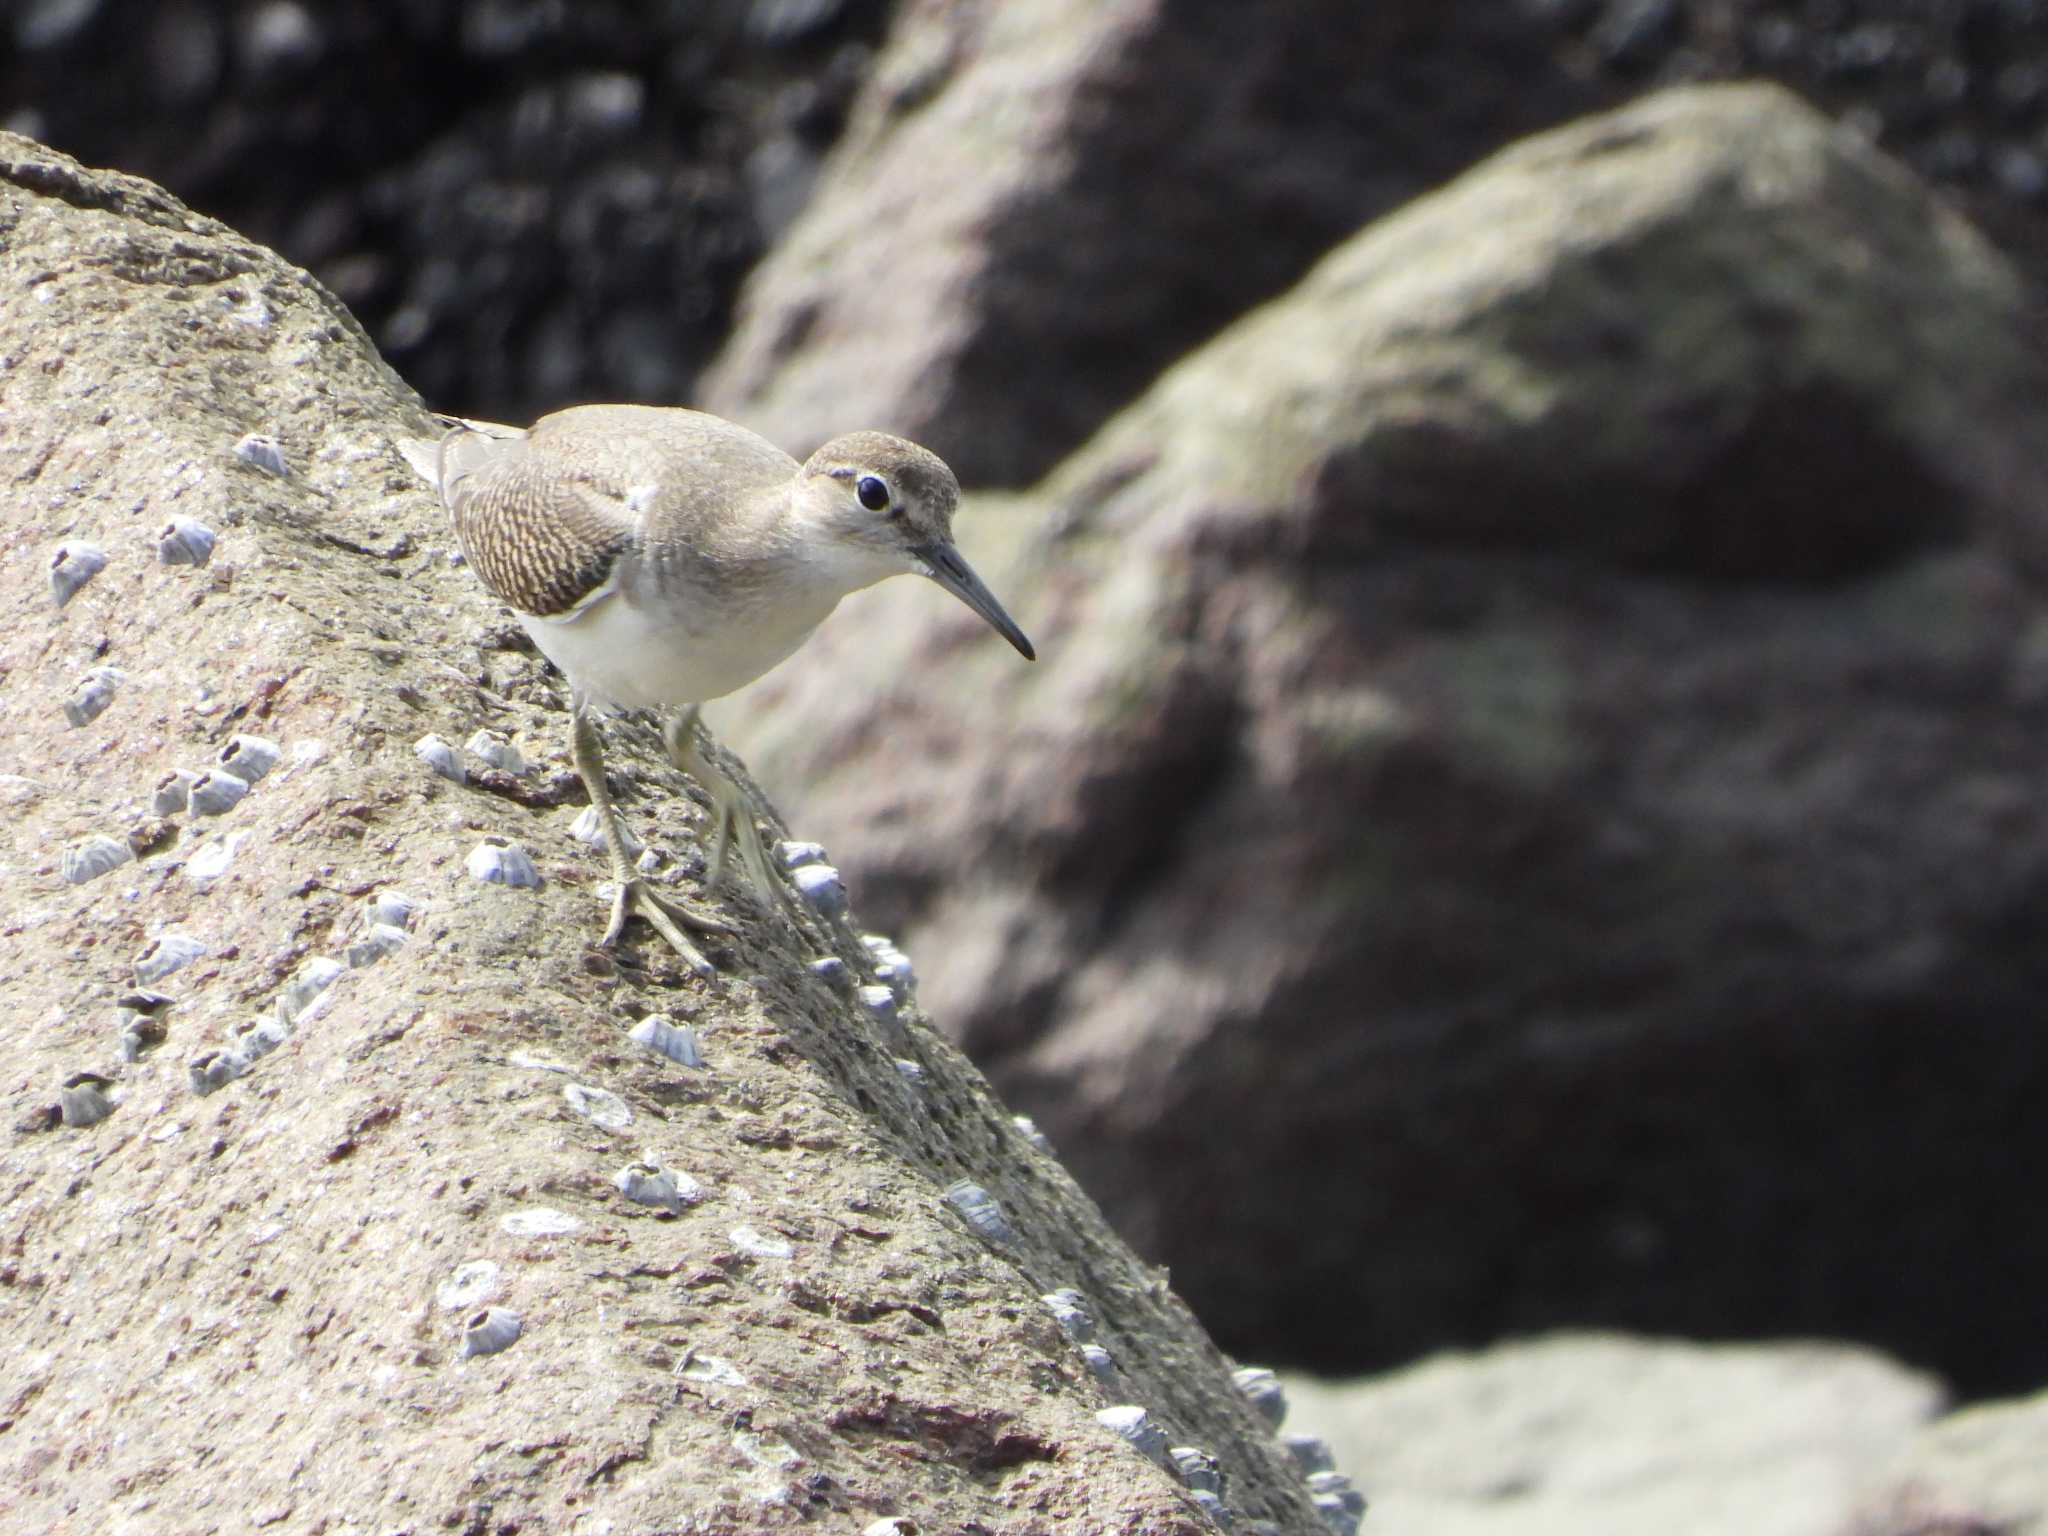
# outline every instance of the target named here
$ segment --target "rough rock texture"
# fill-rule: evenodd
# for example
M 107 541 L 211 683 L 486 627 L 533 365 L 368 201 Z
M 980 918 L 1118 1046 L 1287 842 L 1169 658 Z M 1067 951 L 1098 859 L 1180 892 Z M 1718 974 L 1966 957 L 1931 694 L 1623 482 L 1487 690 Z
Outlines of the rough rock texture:
M 2042 1536 L 2048 1525 L 2048 1394 L 2019 1401 L 1980 1404 L 1948 1416 L 1928 1427 L 1885 1468 L 1885 1491 L 1866 1497 L 1857 1516 L 1842 1526 L 1842 1536 Z
M 1409 1536 L 1751 1536 L 2038 1536 L 2048 1528 L 2048 1398 L 1981 1404 L 1942 1415 L 1943 1392 L 1935 1382 L 1871 1351 L 1811 1343 L 1716 1346 L 1605 1335 L 1564 1334 L 1429 1360 L 1379 1379 L 1343 1383 L 1289 1376 L 1290 1432 L 1318 1435 L 1372 1492 L 1371 1526 Z
M 970 7 L 931 0 L 903 7 L 816 196 L 749 280 L 733 338 L 702 384 L 705 403 L 793 445 L 815 445 L 854 422 L 881 423 L 938 447 L 970 485 L 1032 482 L 1175 357 L 1289 282 L 1365 219 L 1453 173 L 1479 152 L 1594 103 L 1595 93 L 1542 57 L 1538 24 L 1515 8 L 1480 0 L 1369 5 L 1327 0 L 1286 10 L 1163 0 Z
M 1323 1436 L 1341 1465 L 1356 1469 L 1373 1493 L 1372 1524 L 1410 1536 L 1842 1536 L 1879 1475 L 1911 1454 L 1943 1404 L 1938 1384 L 1872 1352 L 1818 1343 L 1719 1347 L 1598 1335 L 1559 1335 L 1465 1355 L 1441 1356 L 1377 1380 L 1345 1384 L 1289 1378 L 1290 1429 Z
M 137 179 L 91 172 L 22 139 L 0 135 L 0 679 L 0 1013 L 8 1049 L 0 1086 L 0 1527 L 10 1531 L 747 1531 L 902 1516 L 919 1531 L 1191 1533 L 1210 1528 L 1179 1485 L 1095 1419 L 1108 1402 L 1134 1401 L 1231 1470 L 1231 1505 L 1291 1533 L 1319 1530 L 1300 1485 L 1192 1318 L 910 1005 L 893 1029 L 803 963 L 821 949 L 869 966 L 850 929 L 794 929 L 737 899 L 717 981 L 680 976 L 659 950 L 596 955 L 598 857 L 574 841 L 561 696 L 449 554 L 442 518 L 391 449 L 426 418 L 341 307 L 305 275 Z M 697 813 L 641 726 L 614 732 L 614 772 L 665 878 L 692 887 Z M 424 731 L 460 740 L 484 726 L 521 739 L 535 767 L 447 782 L 413 754 Z M 215 818 L 156 802 L 173 770 L 261 757 L 273 741 L 278 762 Z M 1105 1391 L 1037 1298 L 1059 1284 L 1081 1289 L 1121 1370 Z M 1006 1242 L 977 1236 L 940 1194 L 962 1177 L 992 1190 L 1015 1230 Z M 489 835 L 530 851 L 539 889 L 482 884 L 468 870 Z M 697 1028 L 701 1067 L 650 1055 L 626 1031 L 651 1016 Z M 613 1179 L 638 1160 L 681 1176 L 675 1212 L 626 1199 Z M 382 954 L 363 904 L 397 890 L 419 905 Z M 239 1040 L 248 1071 L 201 1096 L 194 1085 Z M 161 564 L 158 545 L 196 549 L 196 522 L 216 535 L 207 564 Z M 105 563 L 58 609 L 50 581 L 88 566 L 86 540 Z M 118 862 L 78 884 L 79 855 L 98 834 Z M 464 1354 L 462 1339 L 510 1334 L 524 1328 L 502 1352 Z
M 1407 1358 L 1424 1345 L 1576 1320 L 1706 1333 L 1812 1331 L 1880 1340 L 1978 1390 L 2038 1380 L 2048 1361 L 2020 1275 L 2048 1266 L 2048 1227 L 2022 1173 L 2045 1154 L 2038 999 L 2048 982 L 2048 824 L 2037 787 L 2048 746 L 2048 657 L 2039 592 L 2048 449 L 2019 281 L 1986 245 L 1896 166 L 1773 87 L 1681 90 L 1523 144 L 1348 242 L 1293 290 L 1176 367 L 1030 498 L 969 498 L 961 536 L 1046 657 L 1027 673 L 968 640 L 973 620 L 893 589 L 868 594 L 812 661 L 728 714 L 753 763 L 852 872 L 865 909 L 916 937 L 939 1013 L 1013 1100 L 1039 1117 L 1125 1233 L 1162 1261 L 1227 1341 L 1258 1337 L 1328 1369 Z

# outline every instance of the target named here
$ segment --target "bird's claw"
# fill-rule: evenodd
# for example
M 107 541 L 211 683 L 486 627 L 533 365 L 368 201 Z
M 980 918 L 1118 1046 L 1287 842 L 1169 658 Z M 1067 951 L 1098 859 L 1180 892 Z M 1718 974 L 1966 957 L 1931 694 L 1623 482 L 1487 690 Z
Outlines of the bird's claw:
M 731 936 L 737 931 L 727 923 L 663 896 L 638 876 L 620 883 L 615 894 L 609 923 L 600 943 L 601 949 L 615 946 L 631 916 L 641 916 L 678 954 L 687 965 L 699 975 L 708 979 L 716 974 L 714 966 L 682 931 L 686 927 L 708 935 Z

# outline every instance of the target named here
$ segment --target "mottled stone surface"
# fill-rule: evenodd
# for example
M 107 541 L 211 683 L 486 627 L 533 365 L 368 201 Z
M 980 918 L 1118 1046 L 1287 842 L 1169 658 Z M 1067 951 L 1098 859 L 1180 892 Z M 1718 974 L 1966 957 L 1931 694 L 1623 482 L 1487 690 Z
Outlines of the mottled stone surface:
M 1855 1516 L 1895 1467 L 1945 1430 L 1940 1384 L 1874 1352 L 1838 1345 L 1795 1342 L 1721 1346 L 1607 1335 L 1561 1334 L 1466 1354 L 1438 1356 L 1382 1378 L 1349 1383 L 1289 1378 L 1290 1426 L 1320 1434 L 1372 1499 L 1371 1523 L 1407 1536 L 1668 1536 L 1853 1536 Z
M 969 1064 L 907 1003 L 892 1036 L 807 964 L 824 949 L 862 978 L 871 964 L 853 929 L 790 924 L 737 897 L 716 981 L 684 974 L 660 946 L 596 954 L 602 860 L 574 838 L 564 696 L 527 652 L 497 648 L 501 620 L 450 553 L 451 533 L 392 446 L 429 423 L 342 308 L 304 274 L 151 186 L 0 137 L 0 720 L 7 814 L 0 818 L 0 1101 L 0 1526 L 8 1530 L 760 1530 L 901 1516 L 924 1529 L 1195 1534 L 1210 1527 L 1180 1486 L 1095 1419 L 1111 1402 L 1036 1298 L 1060 1284 L 1083 1288 L 1147 1412 L 1232 1465 L 1237 1510 L 1298 1534 L 1316 1530 L 1300 1482 L 1163 1276 L 1137 1262 L 1053 1158 L 1033 1150 Z M 618 727 L 610 760 L 628 815 L 695 899 L 699 815 L 646 728 Z M 216 820 L 148 812 L 152 786 L 174 767 L 206 764 L 237 733 L 277 742 L 281 760 Z M 486 726 L 525 743 L 540 772 L 446 781 L 410 749 L 428 726 L 459 740 Z M 527 846 L 545 879 L 537 890 L 481 884 L 463 870 L 481 835 Z M 121 832 L 138 858 L 81 887 L 63 883 L 61 850 L 101 828 Z M 676 1212 L 631 1201 L 613 1181 L 630 1161 L 675 1169 L 702 1192 Z M 154 534 L 176 513 L 202 517 L 220 536 L 205 570 L 159 564 Z M 999 1198 L 1016 1236 L 995 1252 L 941 1199 L 962 1178 Z M 59 611 L 45 569 L 59 540 L 90 537 L 107 565 Z M 59 704 L 88 662 L 120 666 L 127 682 L 97 718 L 69 728 Z M 628 1031 L 656 1012 L 697 1030 L 701 1068 L 646 1053 Z M 366 902 L 410 936 L 350 969 L 335 959 L 369 933 Z M 279 479 L 234 453 L 251 430 L 275 436 L 293 473 Z M 184 963 L 137 992 L 137 962 L 181 938 Z M 205 881 L 186 878 L 214 835 L 242 839 Z
M 1676 91 L 1522 144 L 1347 242 L 1296 287 L 1185 359 L 1030 495 L 968 498 L 960 543 L 1040 644 L 1036 669 L 1010 667 L 939 594 L 904 584 L 855 599 L 805 662 L 724 713 L 753 763 L 845 870 L 856 901 L 917 954 L 927 1000 L 1144 1250 L 1165 1262 L 1225 1338 L 1331 1368 L 1404 1359 L 1422 1346 L 1574 1321 L 1716 1333 L 1808 1331 L 1879 1340 L 1976 1388 L 2022 1386 L 2048 1368 L 2018 1275 L 2048 1264 L 2048 1231 L 2019 1171 L 2039 1161 L 2048 820 L 2037 786 L 2048 740 L 2042 570 L 2048 460 L 2027 294 L 2009 266 L 1906 171 L 1772 87 Z

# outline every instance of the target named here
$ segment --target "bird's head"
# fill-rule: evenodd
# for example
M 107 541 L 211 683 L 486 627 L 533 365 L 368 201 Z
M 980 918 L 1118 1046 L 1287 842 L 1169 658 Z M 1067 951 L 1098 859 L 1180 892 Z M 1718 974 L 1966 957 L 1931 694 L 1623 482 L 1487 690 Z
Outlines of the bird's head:
M 951 522 L 961 494 L 953 472 L 937 455 L 909 441 L 878 432 L 856 432 L 829 440 L 806 461 L 797 488 L 799 516 L 825 535 L 841 560 L 861 577 L 854 585 L 865 585 L 889 575 L 910 572 L 926 576 L 962 600 L 1028 659 L 1036 659 L 1031 643 L 960 554 L 952 538 Z

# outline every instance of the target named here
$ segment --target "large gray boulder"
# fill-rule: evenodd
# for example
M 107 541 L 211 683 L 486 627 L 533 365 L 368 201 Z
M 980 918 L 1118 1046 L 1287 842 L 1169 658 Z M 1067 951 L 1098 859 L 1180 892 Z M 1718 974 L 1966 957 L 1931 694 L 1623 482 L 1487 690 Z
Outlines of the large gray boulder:
M 1321 1531 L 1303 1484 L 1193 1318 L 909 1001 L 854 990 L 874 963 L 844 924 L 786 921 L 736 897 L 719 979 L 700 982 L 659 951 L 594 952 L 602 860 L 575 839 L 562 697 L 451 554 L 444 518 L 392 449 L 431 424 L 339 304 L 307 276 L 138 179 L 89 171 L 24 139 L 0 134 L 0 677 L 0 1041 L 0 1319 L 0 1525 L 11 1531 L 756 1531 L 821 1520 L 839 1529 L 1185 1533 L 1214 1529 L 1193 1493 L 1099 1413 L 1143 1407 L 1155 1433 L 1215 1454 L 1241 1528 Z M 700 817 L 644 728 L 619 727 L 611 764 L 662 879 L 694 887 Z M 421 761 L 415 741 L 488 729 L 524 742 L 531 772 L 472 760 L 461 785 Z M 1040 1296 L 1078 1289 L 1108 1358 L 1099 1375 Z M 478 878 L 508 857 L 498 839 L 528 853 L 538 888 Z
M 1290 1428 L 1321 1436 L 1341 1464 L 1358 1469 L 1373 1489 L 1373 1521 L 1404 1536 L 1822 1536 L 1849 1536 L 1851 1518 L 1934 1431 L 1945 1397 L 1939 1383 L 1871 1350 L 1813 1342 L 1705 1346 L 1684 1341 L 1572 1333 L 1507 1343 L 1476 1353 L 1439 1355 L 1381 1378 L 1342 1383 L 1289 1378 Z
M 1291 282 L 1364 219 L 1449 176 L 1500 143 L 1594 104 L 1597 87 L 1560 67 L 1544 22 L 1524 9 L 1477 0 L 1316 1 L 1283 7 L 1191 5 L 1179 0 L 1055 0 L 1027 6 L 967 6 L 924 0 L 901 6 L 866 90 L 803 211 L 746 282 L 734 334 L 699 386 L 708 408 L 745 420 L 797 450 L 858 424 L 885 426 L 936 446 L 970 485 L 1031 483 L 1180 354 Z
M 867 594 L 806 665 L 726 714 L 756 767 L 853 873 L 865 909 L 914 936 L 939 1013 L 1011 1099 L 1036 1114 L 1125 1232 L 1172 1271 L 1225 1337 L 1263 1336 L 1326 1368 L 1403 1358 L 1429 1343 L 1578 1319 L 1700 1331 L 1810 1330 L 1880 1339 L 1977 1387 L 2021 1384 L 2048 1364 L 2015 1275 L 2048 1264 L 2048 1229 L 2022 1173 L 2048 1150 L 2028 1085 L 2040 1081 L 2048 874 L 2048 663 L 2041 596 L 2048 432 L 2022 284 L 1981 239 L 1897 166 L 1774 87 L 1682 89 L 1521 144 L 1347 242 L 1296 286 L 1179 364 L 1028 497 L 969 499 L 961 540 L 1042 646 L 1037 670 L 1012 669 L 914 591 Z
M 2048 1525 L 2048 1393 L 1971 1405 L 1930 1425 L 1886 1464 L 1875 1488 L 1866 1493 L 1854 1518 L 1841 1526 L 1842 1536 L 2042 1536 Z

